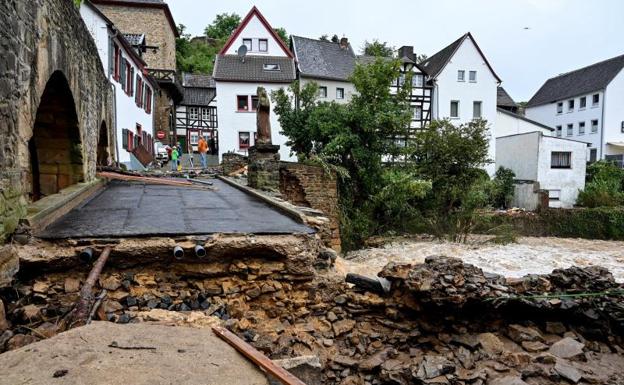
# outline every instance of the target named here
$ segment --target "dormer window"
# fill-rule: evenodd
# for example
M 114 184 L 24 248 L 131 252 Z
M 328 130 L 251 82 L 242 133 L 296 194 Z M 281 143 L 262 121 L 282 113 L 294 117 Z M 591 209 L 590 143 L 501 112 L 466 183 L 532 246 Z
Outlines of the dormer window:
M 246 46 L 248 51 L 252 51 L 252 39 L 243 39 L 243 45 L 245 45 Z
M 264 64 L 263 66 L 263 70 L 268 71 L 280 71 L 280 65 L 278 64 Z
M 260 52 L 268 52 L 268 40 L 266 39 L 259 39 L 258 43 Z

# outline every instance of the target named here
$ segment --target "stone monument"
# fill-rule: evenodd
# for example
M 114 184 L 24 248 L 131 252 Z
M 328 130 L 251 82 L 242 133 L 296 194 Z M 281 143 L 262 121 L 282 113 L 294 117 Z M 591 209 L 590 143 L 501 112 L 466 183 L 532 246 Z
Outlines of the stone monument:
M 270 118 L 270 100 L 266 90 L 262 87 L 258 87 L 257 92 L 258 100 L 256 126 L 257 139 L 253 146 L 249 148 L 248 182 L 250 187 L 265 190 L 279 190 L 279 166 L 280 158 L 279 153 L 280 145 L 272 145 Z

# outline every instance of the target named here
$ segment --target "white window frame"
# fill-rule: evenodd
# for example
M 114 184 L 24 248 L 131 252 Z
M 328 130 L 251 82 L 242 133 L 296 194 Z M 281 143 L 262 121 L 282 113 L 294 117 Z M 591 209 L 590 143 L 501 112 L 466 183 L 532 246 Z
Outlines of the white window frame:
M 469 71 L 469 82 L 474 83 L 478 82 L 477 81 L 477 71 L 475 70 L 473 71 Z
M 319 98 L 327 98 L 328 93 L 328 89 L 327 86 L 319 86 Z
M 345 98 L 345 92 L 344 88 L 338 87 L 336 89 L 336 99 L 341 99 L 341 100 Z
M 412 86 L 415 87 L 423 87 L 424 83 L 424 76 L 421 74 L 414 74 L 412 80 Z
M 465 82 L 465 70 L 458 70 L 457 77 L 457 81 L 460 82 Z
M 239 131 L 238 134 L 238 146 L 239 150 L 246 151 L 252 146 L 251 139 L 252 137 L 251 132 L 247 131 Z M 248 143 L 247 147 L 245 147 L 241 146 L 241 134 L 247 134 L 248 136 Z
M 456 100 L 451 100 L 450 103 L 449 117 L 452 119 L 459 119 L 460 115 L 460 101 Z M 456 114 L 457 115 L 453 116 L 453 105 L 455 102 L 457 106 L 456 110 Z
M 586 122 L 584 121 L 578 123 L 578 134 L 580 135 L 584 135 L 585 133 Z
M 571 137 L 569 136 L 573 136 L 574 132 L 574 125 L 573 123 L 571 124 L 567 124 L 566 136 Z
M 258 50 L 259 52 L 268 53 L 268 39 L 259 39 L 258 42 Z M 263 50 L 262 45 L 264 43 L 264 48 Z
M 422 107 L 420 106 L 412 106 L 412 120 L 422 120 Z
M 584 96 L 579 99 L 579 110 L 585 110 L 587 105 L 587 98 L 588 97 Z
M 197 107 L 188 107 L 189 109 L 189 119 L 194 120 L 199 120 L 199 108 Z
M 558 137 L 562 137 L 562 127 L 563 126 L 559 125 L 557 126 L 556 127 L 556 136 Z
M 592 107 L 598 107 L 600 103 L 600 94 L 598 93 L 592 95 Z M 594 100 L 596 96 L 598 97 L 598 101 L 596 103 Z
M 551 169 L 572 169 L 572 151 L 551 151 Z
M 267 63 L 263 64 L 263 70 L 266 71 L 273 72 L 277 71 L 281 71 L 281 68 L 279 64 L 275 63 Z
M 598 132 L 599 124 L 599 120 L 597 119 L 592 119 L 590 125 L 591 123 L 591 133 L 596 133 Z
M 563 102 L 558 102 L 557 105 L 557 114 L 562 114 L 563 112 Z
M 253 50 L 253 39 L 251 38 L 243 38 L 242 41 L 242 45 L 243 45 L 247 46 L 248 52 L 252 52 Z M 248 45 L 244 42 L 249 41 L 249 45 Z
M 473 119 L 478 119 L 482 118 L 482 101 L 473 101 Z M 474 108 L 478 105 L 479 107 L 479 114 L 477 117 L 476 114 L 475 115 L 476 109 Z
M 189 131 L 189 139 L 191 146 L 194 146 L 198 144 L 200 135 L 198 131 Z

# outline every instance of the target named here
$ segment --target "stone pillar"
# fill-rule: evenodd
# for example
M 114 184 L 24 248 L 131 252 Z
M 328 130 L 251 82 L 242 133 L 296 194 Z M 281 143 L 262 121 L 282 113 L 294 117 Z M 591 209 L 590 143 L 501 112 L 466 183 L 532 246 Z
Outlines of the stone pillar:
M 248 183 L 250 187 L 262 190 L 275 191 L 279 191 L 280 171 L 279 173 L 280 164 L 279 145 L 265 144 L 258 144 L 249 148 Z

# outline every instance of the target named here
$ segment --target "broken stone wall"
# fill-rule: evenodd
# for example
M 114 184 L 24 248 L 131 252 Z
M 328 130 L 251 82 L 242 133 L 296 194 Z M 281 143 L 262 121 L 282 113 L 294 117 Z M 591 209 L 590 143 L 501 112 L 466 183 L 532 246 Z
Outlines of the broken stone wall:
M 321 167 L 308 165 L 299 163 L 281 162 L 280 167 L 280 192 L 285 199 L 296 205 L 308 207 L 322 211 L 327 216 L 330 221 L 330 226 L 331 234 L 329 234 L 331 247 L 339 252 L 341 247 L 339 226 L 340 220 L 338 206 L 338 198 L 337 177 L 335 173 L 327 171 Z
M 82 162 L 80 173 L 82 179 L 89 181 L 95 178 L 97 142 L 100 127 L 104 121 L 111 128 L 112 94 L 95 45 L 72 0 L 36 0 L 30 1 L 8 0 L 0 3 L 0 122 L 0 238 L 0 243 L 15 229 L 20 219 L 25 216 L 27 203 L 31 200 L 32 185 L 29 141 L 32 137 L 38 109 L 46 86 L 53 75 L 65 80 L 70 90 L 77 119 L 80 145 L 75 149 Z M 54 120 L 61 125 L 66 116 L 59 114 L 48 114 L 47 118 Z M 108 143 L 114 143 L 110 132 Z
M 248 157 L 235 153 L 224 153 L 223 158 L 221 164 L 224 175 L 228 175 L 234 172 L 238 172 L 242 169 L 247 166 L 248 162 Z

